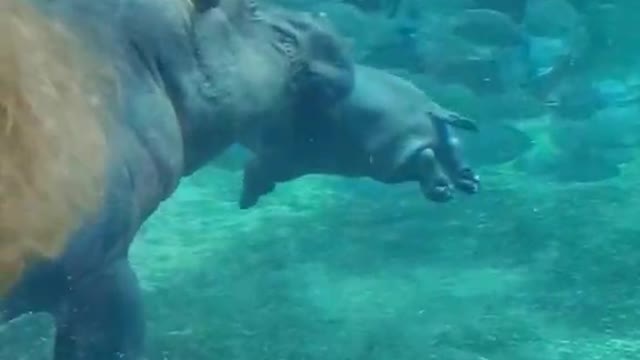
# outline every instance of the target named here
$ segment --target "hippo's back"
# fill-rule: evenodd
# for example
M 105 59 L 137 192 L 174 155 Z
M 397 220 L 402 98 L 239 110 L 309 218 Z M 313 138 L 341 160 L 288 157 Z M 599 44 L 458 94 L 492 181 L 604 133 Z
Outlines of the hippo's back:
M 82 29 L 91 29 L 81 35 L 106 65 L 113 65 L 117 91 L 105 92 L 110 112 L 110 119 L 105 126 L 107 145 L 106 185 L 102 205 L 92 217 L 86 219 L 68 240 L 66 248 L 59 257 L 32 267 L 26 271 L 23 277 L 0 302 L 0 318 L 12 318 L 26 312 L 55 311 L 55 307 L 65 294 L 72 290 L 76 282 L 89 279 L 113 262 L 127 256 L 130 244 L 140 226 L 175 189 L 182 174 L 182 137 L 173 106 L 158 79 L 157 75 L 126 35 L 121 13 L 126 11 L 130 3 L 143 3 L 143 0 L 103 0 L 99 1 L 67 0 L 41 2 L 33 0 L 44 13 L 68 25 L 73 32 L 80 34 Z

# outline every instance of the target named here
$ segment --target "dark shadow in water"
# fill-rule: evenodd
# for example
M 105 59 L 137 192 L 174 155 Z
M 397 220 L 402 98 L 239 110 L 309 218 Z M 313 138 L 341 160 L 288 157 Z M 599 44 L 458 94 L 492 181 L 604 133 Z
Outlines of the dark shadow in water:
M 469 163 L 475 166 L 489 166 L 502 164 L 514 160 L 532 148 L 533 142 L 531 138 L 523 132 L 513 127 L 503 124 L 481 124 L 480 133 L 468 135 L 460 134 L 463 142 L 465 157 Z
M 470 8 L 485 8 L 492 9 L 497 11 L 502 12 L 512 17 L 518 23 L 523 21 L 526 12 L 526 8 L 527 0 L 475 0 Z
M 580 159 L 576 160 L 574 155 L 573 159 L 566 159 L 560 164 L 556 168 L 553 179 L 561 183 L 589 183 L 607 180 L 619 176 L 621 172 L 617 163 L 602 157 L 588 156 L 582 155 Z

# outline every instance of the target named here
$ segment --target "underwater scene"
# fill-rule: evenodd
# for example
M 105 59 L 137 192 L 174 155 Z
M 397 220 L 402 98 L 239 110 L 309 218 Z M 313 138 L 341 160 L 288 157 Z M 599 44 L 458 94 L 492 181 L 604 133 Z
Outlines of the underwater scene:
M 480 180 L 477 190 L 455 192 L 446 202 L 412 182 L 377 181 L 373 176 L 351 176 L 344 171 L 310 172 L 263 191 L 259 201 L 240 200 L 249 177 L 244 165 L 251 161 L 251 151 L 237 144 L 181 180 L 177 190 L 152 213 L 135 235 L 129 257 L 142 289 L 146 328 L 145 360 L 640 360 L 640 46 L 636 30 L 640 1 L 624 0 L 264 0 L 259 2 L 327 18 L 356 62 L 408 80 L 440 105 L 463 115 L 456 131 L 461 144 L 461 155 Z M 55 323 L 47 313 L 34 313 L 0 324 L 0 360 L 49 360 L 56 340 Z M 55 360 L 111 360 L 115 358 L 56 354 Z M 337 156 L 351 157 L 332 142 Z M 379 103 L 402 101 L 380 95 Z

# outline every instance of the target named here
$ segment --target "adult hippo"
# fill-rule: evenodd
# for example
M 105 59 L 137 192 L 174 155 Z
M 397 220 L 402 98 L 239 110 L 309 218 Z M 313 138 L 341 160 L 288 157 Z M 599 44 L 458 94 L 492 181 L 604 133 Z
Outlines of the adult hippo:
M 437 201 L 450 200 L 453 187 L 472 194 L 478 187 L 477 177 L 460 161 L 451 125 L 475 130 L 474 123 L 437 105 L 411 84 L 387 73 L 353 63 L 322 17 L 258 6 L 249 0 L 192 1 L 180 0 L 32 0 L 39 12 L 64 24 L 82 39 L 88 51 L 114 67 L 118 90 L 105 95 L 114 122 L 105 127 L 107 158 L 103 201 L 96 215 L 88 218 L 72 233 L 60 255 L 30 266 L 0 301 L 1 319 L 8 321 L 28 312 L 45 312 L 54 316 L 56 328 L 54 355 L 55 360 L 95 360 L 140 359 L 143 355 L 144 323 L 141 298 L 136 277 L 128 262 L 128 249 L 139 227 L 176 188 L 181 178 L 196 171 L 235 142 L 248 147 L 257 157 L 248 163 L 240 206 L 247 209 L 277 184 L 312 172 L 349 176 L 368 176 L 387 183 L 417 181 L 427 198 Z

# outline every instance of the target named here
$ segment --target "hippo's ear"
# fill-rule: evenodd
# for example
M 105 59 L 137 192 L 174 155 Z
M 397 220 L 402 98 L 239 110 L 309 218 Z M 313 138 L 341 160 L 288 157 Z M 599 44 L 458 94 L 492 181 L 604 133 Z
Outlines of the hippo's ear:
M 319 93 L 319 97 L 330 103 L 340 100 L 348 95 L 354 87 L 354 63 L 338 36 L 328 30 L 324 31 L 320 31 L 316 30 L 309 33 L 307 40 L 306 58 L 307 64 L 306 85 L 308 89 Z
M 291 73 L 291 87 L 296 97 L 303 103 L 307 104 L 311 102 L 323 106 L 332 104 L 348 95 L 354 87 L 354 63 L 341 38 L 333 29 L 325 15 L 314 15 L 307 13 L 285 11 L 281 9 L 272 9 L 264 13 L 261 19 L 269 24 L 274 34 L 274 47 L 282 53 L 290 63 Z
M 439 105 L 433 102 L 431 108 L 427 113 L 428 117 L 437 124 L 446 124 L 452 127 L 461 129 L 473 132 L 478 132 L 479 128 L 477 122 L 474 120 L 463 116 L 457 113 L 444 108 Z

